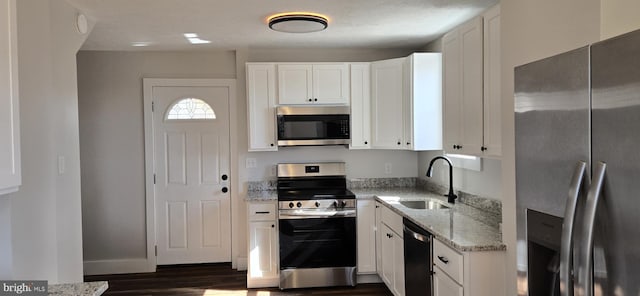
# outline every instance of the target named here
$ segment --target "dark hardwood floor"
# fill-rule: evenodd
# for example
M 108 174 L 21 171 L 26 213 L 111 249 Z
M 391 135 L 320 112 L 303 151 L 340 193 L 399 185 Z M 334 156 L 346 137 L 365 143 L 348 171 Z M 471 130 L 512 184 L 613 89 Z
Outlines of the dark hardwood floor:
M 212 295 L 219 296 L 276 296 L 309 295 L 331 295 L 335 296 L 344 295 L 393 295 L 384 284 L 360 284 L 355 287 L 346 287 L 299 289 L 281 291 L 277 288 L 246 289 L 246 271 L 237 271 L 232 269 L 229 263 L 222 264 L 209 264 L 166 266 L 159 266 L 156 273 L 122 274 L 118 275 L 86 276 L 84 281 L 109 281 L 109 289 L 102 295 L 163 295 L 208 296 Z

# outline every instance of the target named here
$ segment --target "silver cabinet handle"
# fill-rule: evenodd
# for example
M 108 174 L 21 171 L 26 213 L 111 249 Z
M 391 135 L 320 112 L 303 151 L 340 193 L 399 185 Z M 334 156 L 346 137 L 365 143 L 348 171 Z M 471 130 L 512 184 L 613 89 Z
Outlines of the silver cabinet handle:
M 410 229 L 405 225 L 403 225 L 404 231 L 408 232 L 408 234 L 415 239 L 424 242 L 430 242 L 430 238 L 424 235 L 417 233 Z
M 598 162 L 595 166 L 594 173 L 591 186 L 588 192 L 584 215 L 584 226 L 582 234 L 582 240 L 579 258 L 581 264 L 579 265 L 578 272 L 579 283 L 577 291 L 585 291 L 578 296 L 592 296 L 593 294 L 592 272 L 593 268 L 593 259 L 592 255 L 593 247 L 593 232 L 598 202 L 602 194 L 602 189 L 606 168 L 606 164 L 602 162 Z
M 560 265 L 561 295 L 564 296 L 573 296 L 573 290 L 570 271 L 573 267 L 571 264 L 571 251 L 573 247 L 572 239 L 575 222 L 575 216 L 576 208 L 580 194 L 586 192 L 585 190 L 588 185 L 588 180 L 585 179 L 586 167 L 586 163 L 582 161 L 579 161 L 576 167 L 572 178 L 568 196 L 566 203 L 562 233 L 560 259 L 561 257 Z

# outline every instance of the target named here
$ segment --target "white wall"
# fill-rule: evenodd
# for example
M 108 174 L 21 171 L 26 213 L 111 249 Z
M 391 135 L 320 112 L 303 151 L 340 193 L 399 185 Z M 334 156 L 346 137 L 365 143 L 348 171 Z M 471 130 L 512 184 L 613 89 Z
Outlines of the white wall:
M 601 32 L 601 39 L 606 39 L 617 35 L 636 30 L 640 27 L 640 17 L 638 17 L 638 13 L 640 10 L 640 1 L 634 0 L 601 0 L 601 24 L 600 28 Z
M 82 180 L 82 196 L 84 252 L 85 261 L 126 260 L 122 264 L 146 257 L 145 187 L 143 105 L 142 78 L 236 78 L 235 54 L 231 51 L 209 52 L 118 52 L 82 51 L 78 54 L 78 70 L 79 98 Z
M 13 270 L 12 257 L 13 254 L 12 249 L 11 226 L 11 200 L 12 199 L 0 196 L 0 279 L 9 279 L 13 278 L 12 273 L 13 275 L 12 268 Z
M 11 219 L 12 277 L 18 279 L 38 279 L 47 280 L 51 283 L 75 282 L 82 281 L 80 190 L 80 173 L 79 158 L 75 54 L 86 38 L 75 31 L 73 22 L 78 11 L 64 1 L 20 0 L 18 4 L 18 36 L 22 171 L 22 185 L 19 192 L 10 195 L 11 203 L 10 215 Z M 65 170 L 63 174 L 58 174 L 58 156 L 65 157 Z
M 502 120 L 503 128 L 502 137 L 503 141 L 502 174 L 503 240 L 507 246 L 507 289 L 505 295 L 517 295 L 516 282 L 516 228 L 515 205 L 515 169 L 513 97 L 513 70 L 515 66 L 586 45 L 598 40 L 600 36 L 600 0 L 571 0 L 565 1 L 539 0 L 537 1 L 501 1 L 501 16 L 502 78 Z

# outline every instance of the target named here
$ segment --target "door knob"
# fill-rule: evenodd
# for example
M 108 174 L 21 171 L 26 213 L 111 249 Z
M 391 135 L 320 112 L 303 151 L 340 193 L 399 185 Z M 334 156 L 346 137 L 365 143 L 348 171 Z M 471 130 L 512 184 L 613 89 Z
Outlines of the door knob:
M 229 178 L 228 177 L 226 174 L 223 174 L 221 177 L 222 180 L 225 181 Z
M 222 190 L 223 193 L 227 193 L 228 192 L 228 188 L 227 187 L 223 187 Z

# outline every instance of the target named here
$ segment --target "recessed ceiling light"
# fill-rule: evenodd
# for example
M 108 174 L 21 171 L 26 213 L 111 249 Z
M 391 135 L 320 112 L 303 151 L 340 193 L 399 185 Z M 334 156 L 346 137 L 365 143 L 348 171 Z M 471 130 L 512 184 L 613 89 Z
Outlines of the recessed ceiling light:
M 320 14 L 307 12 L 289 12 L 285 13 L 280 13 L 268 17 L 268 24 L 271 29 L 277 31 L 291 33 L 307 33 L 321 31 L 327 28 L 328 24 L 328 17 Z
M 192 44 L 206 44 L 211 43 L 211 41 L 202 39 L 195 33 L 183 33 L 184 37 Z
M 133 42 L 132 41 L 131 46 L 138 47 L 145 47 L 151 45 L 151 43 L 149 42 Z

